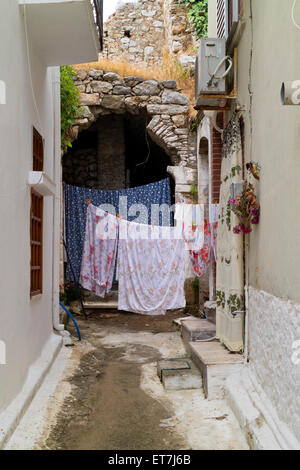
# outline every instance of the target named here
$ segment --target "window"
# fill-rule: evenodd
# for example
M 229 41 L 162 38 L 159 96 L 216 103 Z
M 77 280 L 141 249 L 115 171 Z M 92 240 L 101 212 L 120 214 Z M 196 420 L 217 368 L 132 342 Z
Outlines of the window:
M 44 201 L 42 196 L 32 189 L 31 194 L 31 233 L 30 237 L 31 243 L 31 284 L 30 291 L 32 297 L 43 293 L 43 211 Z M 33 171 L 43 171 L 44 167 L 44 143 L 42 138 L 38 132 L 33 128 Z
M 44 167 L 44 145 L 43 140 L 39 133 L 37 132 L 35 128 L 33 128 L 33 171 L 43 171 Z
M 42 269 L 43 265 L 43 197 L 41 196 L 32 189 L 31 196 L 31 296 L 33 296 L 41 294 L 43 289 Z

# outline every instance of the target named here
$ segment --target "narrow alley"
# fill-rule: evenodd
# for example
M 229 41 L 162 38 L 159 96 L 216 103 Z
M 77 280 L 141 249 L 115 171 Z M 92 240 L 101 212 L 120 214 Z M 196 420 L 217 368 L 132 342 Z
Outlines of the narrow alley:
M 157 317 L 149 323 L 149 318 L 112 311 L 108 313 L 92 314 L 88 321 L 78 320 L 84 339 L 82 343 L 78 342 L 75 329 L 69 324 L 74 346 L 63 349 L 52 370 L 9 443 L 6 449 L 101 450 L 149 450 L 153 449 L 204 450 L 221 449 L 234 450 L 249 449 L 238 424 L 224 400 L 206 401 L 202 390 L 166 391 L 157 376 L 157 361 L 162 358 L 187 357 L 177 326 L 173 322 L 179 315 L 171 312 L 165 317 Z
M 0 450 L 98 451 L 98 464 L 122 465 L 128 463 L 142 468 L 166 463 L 153 457 L 171 455 L 167 466 L 202 465 L 202 451 L 300 450 L 300 223 L 299 214 L 300 136 L 300 0 L 55 0 L 0 0 L 0 8 L 0 344 Z

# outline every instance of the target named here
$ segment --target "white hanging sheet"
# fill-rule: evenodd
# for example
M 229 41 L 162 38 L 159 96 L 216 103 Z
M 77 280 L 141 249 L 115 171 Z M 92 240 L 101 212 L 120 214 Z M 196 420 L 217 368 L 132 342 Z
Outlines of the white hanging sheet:
M 120 234 L 118 257 L 119 303 L 119 310 L 127 311 L 147 315 L 164 315 L 167 310 L 183 308 L 186 304 L 184 291 L 185 273 L 185 245 L 181 231 L 173 227 L 164 227 L 150 226 L 119 220 Z

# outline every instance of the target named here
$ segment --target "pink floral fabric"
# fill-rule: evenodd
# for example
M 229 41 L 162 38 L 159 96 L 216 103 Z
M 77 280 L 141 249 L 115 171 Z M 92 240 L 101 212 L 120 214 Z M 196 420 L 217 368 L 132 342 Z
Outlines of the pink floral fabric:
M 119 309 L 125 311 L 148 315 L 164 315 L 168 309 L 176 309 L 185 307 L 186 303 L 184 292 L 185 270 L 185 262 L 184 255 L 185 245 L 182 236 L 177 237 L 178 231 L 172 227 L 153 227 L 120 220 L 120 235 L 118 257 L 119 303 Z
M 189 249 L 190 258 L 195 275 L 199 278 L 203 276 L 207 271 L 209 267 L 211 260 L 212 236 L 210 223 L 209 225 L 205 220 L 204 233 L 204 242 L 203 247 L 199 250 L 195 250 L 195 245 L 193 244 L 191 239 L 186 239 L 186 242 Z
M 110 290 L 112 286 L 113 278 L 116 262 L 116 258 L 118 238 L 118 223 L 117 218 L 90 204 L 87 211 L 87 217 L 85 237 L 84 248 L 81 267 L 80 282 L 82 287 L 94 293 L 98 296 L 103 298 Z
M 211 224 L 211 233 L 212 247 L 215 258 L 216 261 L 217 257 L 217 238 L 218 226 L 218 222 L 213 223 L 215 224 Z

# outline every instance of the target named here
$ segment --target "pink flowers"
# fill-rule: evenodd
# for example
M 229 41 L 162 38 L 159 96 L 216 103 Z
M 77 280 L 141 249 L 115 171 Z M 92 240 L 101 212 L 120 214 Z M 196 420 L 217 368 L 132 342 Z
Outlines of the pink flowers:
M 248 226 L 243 225 L 245 224 L 240 224 L 232 229 L 234 234 L 239 234 L 241 233 L 246 234 L 250 234 L 252 231 L 252 229 L 250 225 Z
M 260 210 L 255 208 L 251 210 L 251 214 L 252 218 L 251 222 L 253 225 L 257 225 L 259 224 L 260 216 Z

